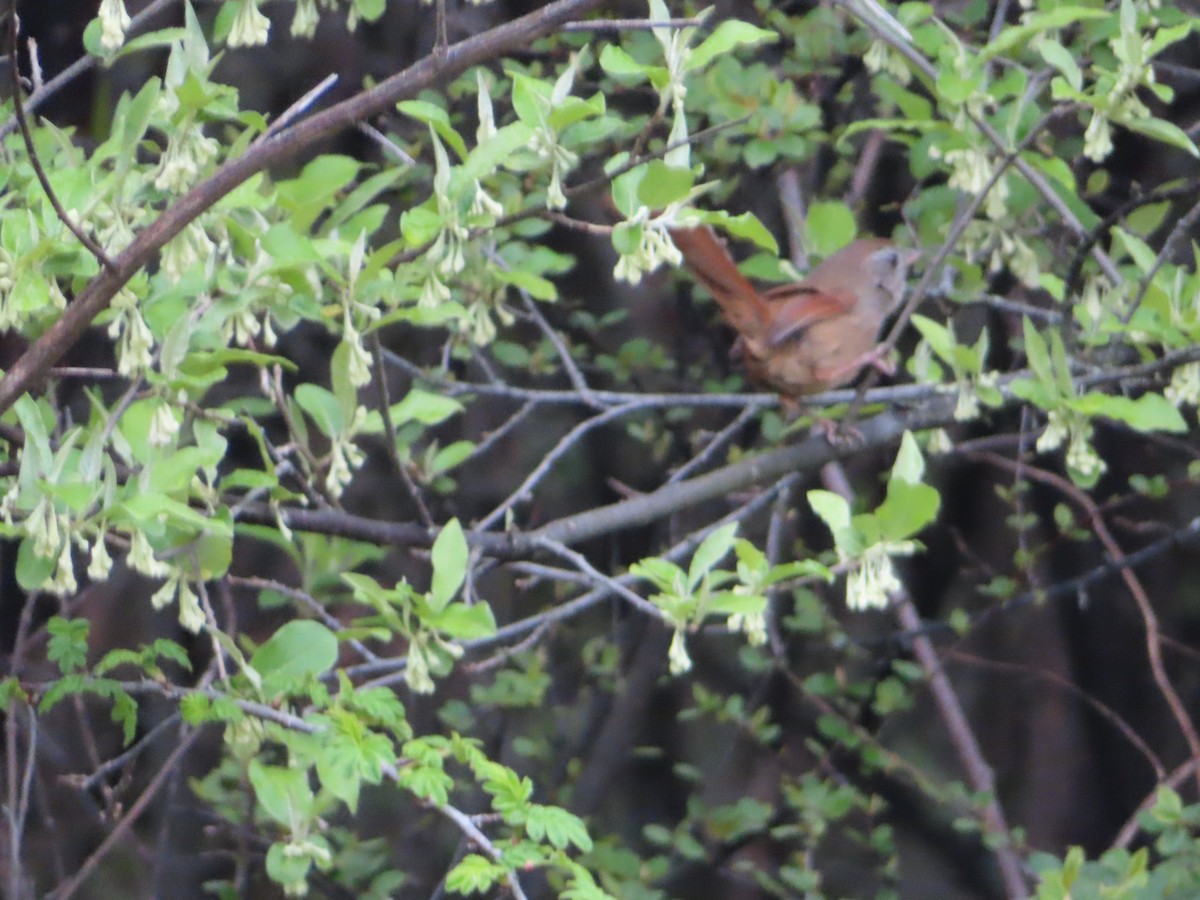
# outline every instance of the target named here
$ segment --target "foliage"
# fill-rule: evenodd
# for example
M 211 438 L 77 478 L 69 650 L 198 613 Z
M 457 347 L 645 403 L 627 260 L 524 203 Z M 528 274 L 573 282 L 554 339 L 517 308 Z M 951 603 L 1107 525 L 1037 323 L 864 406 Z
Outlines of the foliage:
M 1153 768 L 1155 793 L 1130 830 L 1093 860 L 1063 838 L 1036 852 L 985 761 L 1006 743 L 964 715 L 951 642 L 1043 600 L 1085 592 L 1116 570 L 1134 598 L 1152 687 L 1195 764 L 1200 738 L 1161 658 L 1160 618 L 1187 618 L 1187 597 L 1148 594 L 1112 529 L 1163 533 L 1163 548 L 1197 529 L 1169 518 L 1200 472 L 1187 441 L 1200 395 L 1200 249 L 1185 260 L 1198 153 L 1164 77 L 1200 22 L 1168 4 L 1029 1 L 994 23 L 984 5 L 735 3 L 739 18 L 648 0 L 648 27 L 563 28 L 602 3 L 562 0 L 450 49 L 437 45 L 411 68 L 317 112 L 313 96 L 282 116 L 250 111 L 222 69 L 224 54 L 261 55 L 280 37 L 256 0 L 229 0 L 213 13 L 182 0 L 176 25 L 141 33 L 119 0 L 105 0 L 82 40 L 104 72 L 150 71 L 86 132 L 43 120 L 38 82 L 6 129 L 0 228 L 0 322 L 15 346 L 0 387 L 0 524 L 21 596 L 0 685 L 9 775 L 4 866 L 19 892 L 71 894 L 93 865 L 41 863 L 33 847 L 61 843 L 70 818 L 36 805 L 41 732 L 77 775 L 63 783 L 103 798 L 105 828 L 127 830 L 203 735 L 212 739 L 186 788 L 223 867 L 204 887 L 230 897 L 266 880 L 289 896 L 434 894 L 650 898 L 728 894 L 734 882 L 767 897 L 902 896 L 913 834 L 986 857 L 975 895 L 1170 897 L 1196 893 L 1198 809 L 1175 791 L 1188 762 L 1161 761 L 1162 733 L 1129 739 Z M 803 413 L 842 418 L 844 434 L 805 436 L 773 397 L 749 391 L 699 290 L 692 306 L 662 298 L 679 257 L 670 229 L 699 222 L 727 235 L 753 278 L 778 282 L 872 229 L 925 249 L 925 263 L 885 345 L 904 351 L 908 386 L 806 397 Z M 385 33 L 385 0 L 298 0 L 290 33 L 313 40 L 321 16 Z M 1178 175 L 1125 197 L 1117 181 L 1131 147 Z M 848 455 L 851 488 L 811 488 L 805 477 Z M 318 144 L 370 118 L 370 147 Z M 965 479 L 997 515 L 961 514 Z M 175 749 L 163 767 L 147 749 L 168 739 Z M 119 893 L 155 892 L 137 871 Z

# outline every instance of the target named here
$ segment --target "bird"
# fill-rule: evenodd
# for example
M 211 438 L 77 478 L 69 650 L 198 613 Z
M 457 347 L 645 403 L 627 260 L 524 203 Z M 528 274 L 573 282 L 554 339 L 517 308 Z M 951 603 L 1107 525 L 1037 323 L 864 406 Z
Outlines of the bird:
M 669 233 L 691 275 L 715 298 L 727 323 L 737 332 L 745 369 L 752 380 L 773 388 L 787 401 L 849 384 L 867 364 L 888 372 L 877 345 L 880 328 L 902 302 L 908 270 L 918 253 L 898 248 L 885 238 L 858 239 L 829 256 L 798 282 L 759 291 L 737 268 L 727 249 L 710 226 L 674 227 Z

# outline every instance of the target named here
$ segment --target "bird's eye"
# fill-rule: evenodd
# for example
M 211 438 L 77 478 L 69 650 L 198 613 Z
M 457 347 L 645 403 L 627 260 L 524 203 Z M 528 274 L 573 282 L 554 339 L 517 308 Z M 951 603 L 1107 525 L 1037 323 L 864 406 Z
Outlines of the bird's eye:
M 872 258 L 876 261 L 888 269 L 894 269 L 898 267 L 899 263 L 899 253 L 897 249 L 893 247 L 886 247 L 876 251 Z

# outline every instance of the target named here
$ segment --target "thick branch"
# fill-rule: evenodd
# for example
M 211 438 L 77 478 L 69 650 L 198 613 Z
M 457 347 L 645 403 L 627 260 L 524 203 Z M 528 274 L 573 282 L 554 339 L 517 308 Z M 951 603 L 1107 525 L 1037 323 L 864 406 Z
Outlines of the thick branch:
M 530 43 L 559 29 L 562 25 L 602 6 L 604 0 L 559 0 L 533 13 L 447 48 L 444 53 L 433 54 L 372 88 L 322 111 L 251 148 L 242 156 L 228 162 L 161 214 L 115 259 L 116 272 L 104 271 L 97 275 L 51 328 L 43 334 L 0 380 L 0 413 L 6 412 L 21 395 L 30 389 L 65 352 L 78 342 L 97 315 L 107 307 L 115 294 L 135 274 L 150 262 L 161 248 L 201 214 L 256 173 L 297 155 L 333 134 L 392 107 L 394 103 L 455 76 L 470 67 L 527 47 Z

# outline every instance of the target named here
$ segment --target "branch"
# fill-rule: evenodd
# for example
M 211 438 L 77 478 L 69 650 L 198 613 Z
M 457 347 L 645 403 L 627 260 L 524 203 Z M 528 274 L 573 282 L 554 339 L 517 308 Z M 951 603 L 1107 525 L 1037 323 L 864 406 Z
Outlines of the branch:
M 848 0 L 836 0 L 836 4 L 861 21 L 881 39 L 902 54 L 928 81 L 930 85 L 935 85 L 939 75 L 936 69 L 911 42 L 907 36 L 898 33 L 892 28 L 880 27 L 878 21 L 864 13 Z M 1013 164 L 1026 180 L 1058 214 L 1076 236 L 1086 240 L 1088 233 L 1080 220 L 1040 172 L 1035 169 L 1025 160 L 1019 156 L 1014 158 Z M 983 118 L 965 108 L 965 115 L 987 140 L 1002 153 L 1008 153 L 1008 144 L 1000 134 Z M 1091 251 L 1101 268 L 1116 285 L 1122 283 L 1121 275 L 1112 261 L 1098 246 L 1092 246 Z
M 1142 584 L 1109 530 L 1098 507 L 1089 495 L 1061 476 L 1035 467 L 1024 467 L 1022 471 L 1029 479 L 1050 485 L 1071 499 L 1089 519 L 1093 530 L 1110 558 L 1119 567 L 1121 576 L 1133 598 L 1144 623 L 1146 648 L 1153 678 L 1186 740 L 1191 759 L 1200 759 L 1200 736 L 1184 704 L 1169 678 L 1162 658 L 1161 641 L 1157 616 Z M 993 453 L 976 453 L 977 458 L 1001 467 L 1011 469 L 1018 465 L 1013 461 Z M 1196 778 L 1200 787 L 1200 772 Z
M 110 272 L 116 272 L 116 265 L 101 246 L 92 239 L 71 217 L 58 198 L 40 161 L 25 111 L 18 56 L 19 39 L 18 41 L 19 23 L 16 17 L 14 0 L 13 14 L 10 20 L 11 38 L 9 50 L 9 62 L 11 70 L 11 82 L 15 115 L 18 122 L 29 160 L 36 177 L 58 218 L 85 248 Z
M 92 871 L 144 812 L 148 804 L 163 786 L 183 757 L 191 748 L 202 733 L 202 729 L 194 729 L 184 726 L 182 739 L 167 758 L 146 788 L 112 830 L 70 878 L 47 895 L 47 900 L 68 900 L 83 884 Z
M 118 290 L 136 273 L 153 261 L 159 250 L 196 218 L 253 175 L 283 161 L 294 158 L 335 133 L 391 108 L 397 101 L 433 87 L 473 66 L 505 54 L 526 49 L 530 43 L 559 29 L 564 24 L 603 5 L 604 0 L 558 0 L 539 10 L 449 47 L 444 53 L 430 55 L 371 89 L 321 111 L 279 133 L 228 162 L 166 210 L 156 220 L 140 232 L 115 261 L 115 271 L 105 270 L 95 277 L 61 316 L 11 367 L 0 382 L 0 414 L 8 410 L 19 397 L 33 386 L 62 355 L 78 342 L 96 317 L 107 307 Z
M 1011 846 L 1009 829 L 1003 811 L 995 794 L 994 777 L 957 696 L 929 638 L 916 638 L 913 643 L 913 651 L 926 675 L 931 693 L 973 790 L 983 796 L 983 821 L 991 841 L 985 841 L 996 857 L 1009 899 L 1016 900 L 1028 896 L 1019 858 Z M 894 598 L 896 616 L 906 630 L 920 625 L 920 619 L 914 603 L 906 591 L 899 591 Z
M 570 545 L 657 520 L 685 508 L 796 472 L 816 470 L 832 461 L 896 442 L 906 430 L 919 431 L 954 423 L 955 398 L 949 385 L 903 385 L 908 397 L 921 400 L 918 408 L 884 412 L 858 425 L 860 441 L 833 445 L 822 435 L 813 435 L 796 444 L 758 454 L 692 479 L 667 484 L 650 493 L 558 519 L 532 531 L 501 534 L 471 531 L 465 535 L 471 546 L 498 558 L 510 559 L 531 556 L 545 540 Z M 273 508 L 266 504 L 248 502 L 241 510 L 238 521 L 275 526 L 279 516 L 290 529 L 317 532 L 386 545 L 429 546 L 436 534 L 412 522 L 387 522 L 327 509 Z M 1200 347 L 1192 347 L 1146 363 L 1092 372 L 1075 379 L 1081 389 L 1148 378 L 1200 358 Z M 1014 380 L 1029 376 L 1024 370 L 1000 380 L 1007 404 L 1018 402 L 1007 387 Z M 879 393 L 891 394 L 902 389 L 889 388 L 866 395 L 873 402 Z M 841 395 L 844 403 L 853 397 L 854 391 L 829 392 Z M 666 395 L 660 405 L 671 406 Z M 592 395 L 603 399 L 602 391 Z

